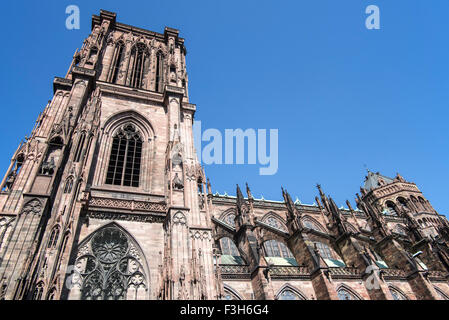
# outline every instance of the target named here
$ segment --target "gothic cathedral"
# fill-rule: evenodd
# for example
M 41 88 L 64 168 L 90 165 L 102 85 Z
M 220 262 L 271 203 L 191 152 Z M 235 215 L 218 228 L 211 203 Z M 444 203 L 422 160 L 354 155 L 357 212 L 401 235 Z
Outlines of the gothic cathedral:
M 53 79 L 54 96 L 40 115 L 31 133 L 18 147 L 0 186 L 0 300 L 212 300 L 223 299 L 362 300 L 449 299 L 449 223 L 444 216 L 437 213 L 415 184 L 398 175 L 394 179 L 370 171 L 356 200 L 357 208 L 339 207 L 319 186 L 314 205 L 294 201 L 286 190 L 282 190 L 284 201 L 255 199 L 246 185 L 246 197 L 237 185 L 236 196 L 212 194 L 211 185 L 197 159 L 192 129 L 196 106 L 189 101 L 184 40 L 176 29 L 166 27 L 163 34 L 145 30 L 117 22 L 115 13 L 103 11 L 92 17 L 92 31 L 76 54 L 65 77 Z

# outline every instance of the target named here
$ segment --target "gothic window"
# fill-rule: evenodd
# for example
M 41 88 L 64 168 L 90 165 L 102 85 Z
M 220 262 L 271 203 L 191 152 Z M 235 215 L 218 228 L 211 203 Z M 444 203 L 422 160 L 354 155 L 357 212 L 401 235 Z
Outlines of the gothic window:
M 42 298 L 43 293 L 44 289 L 44 285 L 43 282 L 39 282 L 41 283 L 38 283 L 33 293 L 33 300 L 41 300 Z
M 264 219 L 263 222 L 276 229 L 281 230 L 285 232 L 288 232 L 287 228 L 285 226 L 279 219 L 272 215 L 271 215 Z
M 77 148 L 75 153 L 74 162 L 77 163 L 80 161 L 81 156 L 83 149 L 83 147 L 85 142 L 86 134 L 87 133 L 83 132 L 80 137 L 78 143 Z
M 223 255 L 239 256 L 240 255 L 238 250 L 235 244 L 231 239 L 226 237 L 227 238 L 222 238 L 220 241 L 220 243 L 222 254 Z
M 278 296 L 278 300 L 305 300 L 304 298 L 295 291 L 289 288 L 285 288 Z
M 81 300 L 131 300 L 144 299 L 147 291 L 146 277 L 144 271 L 142 257 L 133 241 L 120 229 L 116 226 L 109 226 L 98 231 L 92 236 L 86 244 L 79 248 L 75 265 L 77 275 L 71 282 L 76 286 L 81 288 Z
M 55 298 L 56 292 L 56 288 L 52 288 L 49 293 L 47 299 L 48 300 L 54 300 Z
M 360 300 L 360 298 L 348 289 L 345 288 L 341 288 L 337 290 L 337 292 L 339 300 Z
M 305 227 L 319 232 L 323 232 L 323 229 L 317 223 L 313 221 L 309 218 L 306 217 L 303 221 L 303 226 Z
M 113 139 L 106 181 L 106 184 L 113 185 L 135 187 L 139 187 L 139 182 L 141 166 L 142 146 L 142 140 L 140 135 L 133 124 L 127 124 L 118 130 Z
M 395 204 L 391 201 L 387 201 L 386 205 L 386 209 L 384 213 L 385 215 L 396 216 L 398 215 L 397 212 Z
M 235 217 L 236 217 L 234 213 L 230 213 L 223 216 L 222 216 L 220 220 L 221 220 L 225 223 L 230 226 L 235 227 Z
M 133 47 L 131 55 L 132 55 L 131 74 L 131 81 L 130 86 L 136 88 L 144 88 L 145 81 L 144 81 L 149 69 L 149 56 L 148 51 L 144 43 L 139 43 L 134 47 Z
M 72 177 L 69 177 L 66 182 L 65 186 L 64 187 L 64 194 L 67 194 L 71 193 L 73 186 L 73 184 L 74 182 Z
M 293 255 L 286 245 L 284 243 L 276 241 L 277 240 L 269 240 L 264 243 L 265 252 L 267 257 L 276 257 L 289 258 L 293 258 Z
M 323 259 L 333 259 L 332 251 L 331 250 L 328 245 L 320 242 L 316 242 L 316 246 L 320 254 Z
M 156 56 L 156 84 L 155 91 L 160 92 L 163 90 L 163 66 L 164 62 L 163 59 L 163 55 L 161 51 L 159 51 Z
M 408 300 L 408 298 L 402 293 L 398 290 L 394 288 L 390 287 L 389 289 L 392 296 L 394 300 Z
M 60 232 L 60 228 L 59 226 L 55 226 L 52 231 L 50 237 L 48 245 L 48 248 L 55 248 L 58 241 Z
M 61 252 L 62 256 L 64 254 L 66 249 L 67 245 L 70 235 L 70 233 L 66 233 L 63 240 Z
M 124 57 L 124 44 L 121 42 L 119 42 L 116 47 L 113 59 L 111 79 L 112 84 L 113 83 L 117 83 L 117 81 L 119 77 L 120 70 Z

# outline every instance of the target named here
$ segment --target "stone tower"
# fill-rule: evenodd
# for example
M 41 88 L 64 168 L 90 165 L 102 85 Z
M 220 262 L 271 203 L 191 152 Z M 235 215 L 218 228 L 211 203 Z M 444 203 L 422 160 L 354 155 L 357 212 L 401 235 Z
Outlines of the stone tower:
M 319 184 L 314 204 L 304 204 L 282 188 L 282 202 L 255 198 L 247 184 L 245 197 L 240 187 L 236 187 L 236 196 L 213 194 L 211 185 L 197 159 L 192 130 L 196 107 L 189 102 L 184 40 L 176 29 L 166 28 L 163 34 L 144 30 L 117 22 L 115 13 L 101 11 L 99 16 L 93 15 L 91 33 L 76 53 L 65 77 L 54 79 L 54 95 L 38 118 L 32 131 L 18 147 L 0 186 L 0 300 L 26 299 L 41 300 L 63 299 L 104 300 L 248 299 L 345 300 L 406 300 L 410 299 L 449 300 L 449 223 L 445 216 L 436 212 L 415 184 L 407 181 L 399 175 L 393 178 L 370 172 L 356 199 L 357 208 L 338 206 Z
M 66 77 L 54 79 L 54 95 L 38 119 L 31 133 L 20 145 L 15 153 L 1 186 L 0 205 L 2 224 L 0 243 L 0 264 L 1 296 L 5 299 L 216 299 L 210 223 L 206 210 L 206 198 L 197 190 L 205 190 L 205 177 L 194 150 L 192 127 L 196 106 L 189 102 L 184 40 L 177 30 L 167 27 L 162 35 L 116 22 L 116 13 L 101 11 L 100 15 L 92 17 L 92 32 L 74 56 Z

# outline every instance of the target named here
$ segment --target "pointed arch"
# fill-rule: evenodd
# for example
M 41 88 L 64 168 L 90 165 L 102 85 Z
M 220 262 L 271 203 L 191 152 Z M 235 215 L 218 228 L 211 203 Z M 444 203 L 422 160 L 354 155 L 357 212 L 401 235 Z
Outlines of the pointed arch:
M 320 222 L 319 222 L 314 218 L 309 215 L 305 215 L 301 220 L 302 225 L 307 228 L 320 232 L 325 233 L 327 233 L 325 228 L 322 226 Z
M 150 57 L 150 53 L 147 45 L 143 42 L 138 41 L 131 49 L 131 55 L 129 61 L 129 67 L 128 72 L 129 76 L 128 80 L 129 80 L 128 86 L 135 88 L 146 88 L 146 84 L 147 76 L 149 71 Z
M 406 294 L 401 290 L 397 287 L 392 285 L 389 285 L 388 287 L 391 294 L 394 300 L 410 300 Z
M 123 77 L 121 73 L 125 56 L 125 48 L 126 48 L 124 43 L 123 40 L 119 39 L 115 44 L 114 53 L 111 63 L 111 67 L 110 72 L 109 81 L 113 83 L 117 83 L 119 79 Z
M 130 122 L 137 126 L 140 130 L 145 136 L 145 139 L 153 139 L 154 135 L 154 128 L 150 121 L 144 116 L 140 113 L 136 111 L 132 110 L 128 110 L 124 111 L 121 111 L 114 114 L 107 119 L 103 127 L 105 134 L 112 135 L 114 130 L 115 130 L 122 125 L 128 122 Z
M 87 134 L 86 131 L 83 130 L 79 136 L 78 141 L 74 157 L 74 162 L 76 163 L 80 162 L 84 144 L 85 144 Z
M 99 228 L 88 236 L 78 245 L 75 265 L 75 269 L 77 276 L 73 284 L 79 288 L 82 300 L 133 300 L 148 299 L 150 290 L 149 282 L 150 276 L 146 258 L 141 248 L 137 242 L 127 230 L 114 221 Z
M 66 194 L 70 194 L 72 191 L 74 182 L 74 178 L 73 176 L 69 176 L 66 180 L 66 182 L 64 186 L 64 190 L 63 193 Z
M 97 167 L 99 171 L 95 173 L 95 178 L 96 184 L 101 185 L 110 184 L 117 185 L 119 184 L 126 188 L 137 188 L 145 190 L 149 190 L 151 183 L 150 175 L 154 160 L 154 130 L 149 120 L 136 111 L 128 110 L 123 112 L 119 112 L 111 116 L 105 123 L 103 127 L 104 132 L 101 138 L 100 148 Z
M 54 249 L 56 246 L 59 239 L 61 229 L 59 225 L 55 225 L 52 229 L 47 247 L 49 249 Z
M 35 287 L 35 288 L 33 292 L 32 300 L 42 300 L 45 285 L 43 281 L 40 281 Z
M 282 286 L 279 290 L 275 297 L 276 300 L 308 300 L 306 296 L 298 289 L 291 285 L 287 283 Z
M 261 220 L 264 223 L 276 229 L 280 230 L 284 232 L 288 232 L 288 227 L 287 229 L 286 223 L 282 217 L 277 214 L 273 212 L 269 212 L 263 216 Z
M 52 287 L 49 291 L 47 295 L 47 299 L 45 300 L 55 300 L 56 295 L 57 291 L 56 287 Z
M 163 89 L 164 79 L 164 74 L 165 64 L 164 59 L 165 61 L 165 55 L 163 51 L 159 49 L 156 53 L 156 59 L 155 80 L 155 91 L 158 92 L 162 92 L 164 88 Z
M 231 208 L 232 209 L 228 209 L 221 214 L 219 218 L 219 220 L 230 226 L 235 228 L 235 221 L 236 213 L 235 209 Z
M 339 299 L 342 300 L 363 300 L 359 294 L 354 290 L 345 284 L 340 284 L 337 288 L 337 294 Z
M 224 284 L 224 293 L 223 300 L 244 300 L 238 292 L 227 284 Z

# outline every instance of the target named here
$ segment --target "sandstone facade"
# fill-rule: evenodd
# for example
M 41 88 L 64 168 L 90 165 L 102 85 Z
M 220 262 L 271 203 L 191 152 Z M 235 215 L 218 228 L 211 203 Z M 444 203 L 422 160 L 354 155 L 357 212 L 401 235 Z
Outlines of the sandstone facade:
M 88 300 L 115 299 L 336 299 L 449 299 L 449 224 L 446 218 L 435 211 L 415 184 L 407 181 L 399 175 L 393 179 L 370 171 L 356 200 L 358 208 L 340 208 L 318 187 L 316 202 L 312 205 L 294 202 L 287 191 L 283 191 L 284 202 L 255 199 L 247 185 L 245 197 L 237 186 L 236 197 L 212 193 L 210 184 L 196 157 L 192 129 L 196 106 L 189 102 L 184 40 L 176 29 L 166 28 L 163 34 L 144 30 L 117 22 L 115 13 L 101 11 L 92 21 L 92 32 L 75 55 L 66 76 L 54 78 L 54 96 L 39 117 L 31 133 L 17 149 L 1 185 L 0 206 L 0 299 L 84 299 Z

